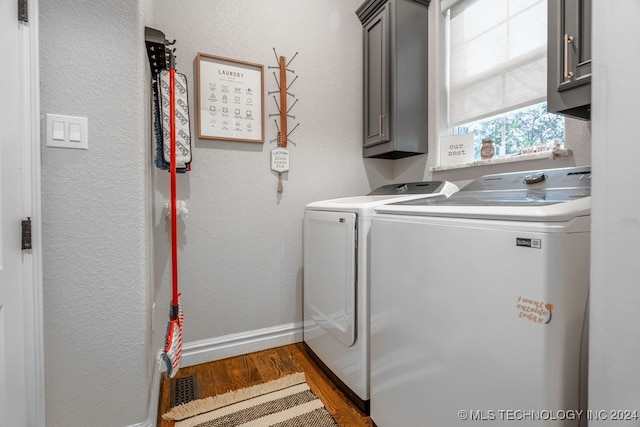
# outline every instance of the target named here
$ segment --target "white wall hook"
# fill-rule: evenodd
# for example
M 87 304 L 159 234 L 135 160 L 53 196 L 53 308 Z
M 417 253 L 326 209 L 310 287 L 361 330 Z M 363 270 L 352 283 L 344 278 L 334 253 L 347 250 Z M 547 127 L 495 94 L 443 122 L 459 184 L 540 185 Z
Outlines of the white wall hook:
M 188 215 L 188 211 L 186 201 L 182 200 L 177 200 L 176 206 L 176 210 L 177 216 L 178 216 L 183 219 L 186 219 Z M 166 217 L 170 219 L 171 215 L 170 204 L 169 202 L 165 202 L 164 208 L 166 213 Z

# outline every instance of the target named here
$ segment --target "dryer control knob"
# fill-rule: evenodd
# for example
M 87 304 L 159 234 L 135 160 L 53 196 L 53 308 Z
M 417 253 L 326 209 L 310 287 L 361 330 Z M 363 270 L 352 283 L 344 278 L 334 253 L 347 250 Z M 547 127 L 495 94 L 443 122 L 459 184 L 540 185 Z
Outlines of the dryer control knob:
M 544 172 L 537 172 L 532 174 L 524 176 L 524 183 L 527 184 L 533 184 L 541 182 L 545 180 L 546 178 Z

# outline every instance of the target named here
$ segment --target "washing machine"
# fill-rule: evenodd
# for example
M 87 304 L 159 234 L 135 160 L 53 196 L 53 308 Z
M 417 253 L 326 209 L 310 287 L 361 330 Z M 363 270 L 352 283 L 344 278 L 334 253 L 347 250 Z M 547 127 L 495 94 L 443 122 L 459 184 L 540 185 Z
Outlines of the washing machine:
M 578 411 L 586 408 L 587 305 L 589 284 L 590 194 L 591 171 L 589 167 L 568 168 L 489 175 L 479 178 L 448 198 L 441 200 L 417 199 L 376 207 L 371 226 L 371 416 L 378 427 L 501 425 L 577 426 L 586 419 Z
M 303 341 L 308 352 L 341 390 L 365 413 L 369 413 L 369 280 L 370 274 L 369 229 L 374 207 L 393 201 L 408 200 L 419 197 L 445 197 L 457 191 L 458 187 L 447 181 L 430 181 L 386 185 L 378 188 L 367 195 L 320 201 L 308 204 L 305 209 L 303 232 L 303 255 L 304 271 L 303 310 L 304 314 Z

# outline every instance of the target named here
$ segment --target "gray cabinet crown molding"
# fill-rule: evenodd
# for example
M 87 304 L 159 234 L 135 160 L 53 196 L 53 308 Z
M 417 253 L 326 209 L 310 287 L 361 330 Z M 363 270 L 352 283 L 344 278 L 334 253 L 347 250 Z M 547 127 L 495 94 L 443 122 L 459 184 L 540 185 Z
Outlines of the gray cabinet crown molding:
M 371 16 L 375 14 L 388 0 L 367 0 L 356 10 L 356 14 L 360 20 L 363 24 L 371 18 Z M 422 4 L 428 7 L 431 0 L 412 0 L 418 3 Z

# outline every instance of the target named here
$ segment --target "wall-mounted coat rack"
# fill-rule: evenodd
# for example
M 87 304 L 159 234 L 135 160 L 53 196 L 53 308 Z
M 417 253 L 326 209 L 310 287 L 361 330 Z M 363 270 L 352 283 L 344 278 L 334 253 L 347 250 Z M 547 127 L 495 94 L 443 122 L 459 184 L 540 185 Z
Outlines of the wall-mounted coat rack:
M 273 51 L 277 61 L 278 66 L 269 66 L 268 69 L 278 69 L 278 74 L 274 70 L 273 75 L 277 84 L 278 90 L 267 92 L 272 95 L 279 113 L 269 114 L 269 118 L 276 116 L 280 119 L 274 119 L 277 130 L 277 138 L 271 141 L 277 141 L 278 147 L 271 152 L 271 169 L 278 173 L 278 182 L 277 193 L 283 193 L 282 174 L 289 170 L 289 153 L 286 148 L 289 141 L 289 135 L 299 126 L 299 122 L 290 130 L 288 130 L 288 119 L 291 118 L 295 120 L 295 116 L 289 114 L 292 109 L 298 101 L 297 97 L 289 90 L 298 78 L 297 74 L 288 84 L 287 73 L 295 74 L 294 70 L 290 69 L 289 66 L 298 54 L 298 51 L 294 55 L 288 62 L 284 56 L 279 56 L 273 47 Z M 294 101 L 289 105 L 289 98 Z

